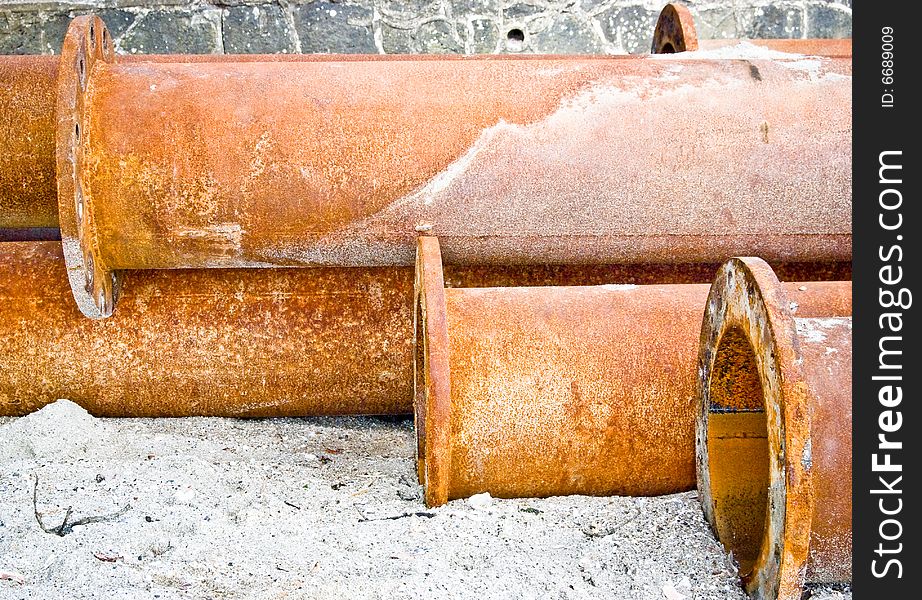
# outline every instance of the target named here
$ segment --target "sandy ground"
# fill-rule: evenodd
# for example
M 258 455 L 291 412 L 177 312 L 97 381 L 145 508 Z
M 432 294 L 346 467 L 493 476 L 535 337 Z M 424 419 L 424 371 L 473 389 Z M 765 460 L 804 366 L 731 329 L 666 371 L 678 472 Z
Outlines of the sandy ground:
M 222 419 L 95 419 L 71 402 L 58 402 L 23 419 L 0 419 L 0 598 L 58 599 L 279 598 L 494 598 L 745 599 L 734 571 L 703 519 L 694 492 L 658 498 L 590 497 L 502 500 L 482 496 L 427 511 L 415 478 L 412 422 L 408 419 L 335 418 L 245 420 Z M 804 596 L 824 600 L 851 598 L 849 591 L 810 589 Z M 72 527 L 89 516 L 105 518 Z M 47 531 L 36 523 L 35 506 Z

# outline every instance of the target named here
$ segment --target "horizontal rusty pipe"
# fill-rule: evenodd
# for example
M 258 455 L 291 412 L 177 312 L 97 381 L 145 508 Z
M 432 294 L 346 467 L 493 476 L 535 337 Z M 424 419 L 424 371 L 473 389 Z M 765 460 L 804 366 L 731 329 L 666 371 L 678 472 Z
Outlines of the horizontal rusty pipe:
M 652 54 L 666 54 L 713 50 L 732 47 L 744 43 L 778 52 L 831 57 L 852 58 L 852 39 L 724 39 L 703 40 L 699 39 L 693 17 L 689 9 L 683 4 L 669 3 L 662 10 L 655 26 L 651 50 Z
M 55 95 L 59 57 L 31 56 L 0 56 L 0 228 L 42 228 L 58 226 L 55 163 Z
M 438 240 L 425 236 L 419 240 L 416 285 L 415 419 L 418 436 L 418 472 L 430 507 L 483 491 L 503 497 L 597 494 L 655 495 L 689 489 L 695 485 L 695 366 L 702 313 L 708 293 L 708 285 L 674 285 L 445 289 Z M 799 316 L 851 314 L 850 282 L 789 284 Z
M 120 312 L 107 322 L 87 321 L 75 308 L 66 278 L 60 243 L 0 243 L 0 415 L 25 415 L 60 397 L 73 399 L 98 416 L 281 416 L 285 415 L 399 413 L 412 413 L 413 271 L 411 267 L 232 270 L 141 271 L 130 273 Z M 650 281 L 712 281 L 716 266 L 706 270 L 700 265 L 665 265 L 634 270 L 617 265 L 609 267 L 533 267 L 519 271 L 513 267 L 448 266 L 445 277 L 454 285 L 551 285 L 578 282 Z
M 56 80 L 61 57 L 52 55 L 37 56 L 0 56 L 0 180 L 0 228 L 58 227 L 54 148 L 54 117 Z M 687 9 L 680 5 L 667 5 L 660 17 L 654 37 L 654 54 L 685 47 L 685 39 L 689 37 L 689 49 L 713 49 L 737 44 L 740 40 L 697 40 L 693 19 Z M 368 60 L 381 61 L 379 56 L 351 55 L 129 55 L 118 56 L 118 63 L 149 62 L 193 63 L 204 62 L 261 62 L 328 61 L 343 62 Z M 747 42 L 783 52 L 851 58 L 851 39 L 806 39 L 780 40 L 766 39 Z M 418 61 L 434 58 L 415 56 L 392 56 L 386 60 Z
M 56 183 L 55 148 L 55 113 L 57 76 L 61 57 L 56 55 L 0 55 L 0 230 L 7 229 L 57 228 L 59 223 Z M 120 55 L 118 63 L 153 62 L 189 63 L 208 62 L 273 62 L 378 60 L 378 56 L 350 55 L 224 55 L 207 54 L 203 55 Z M 407 60 L 411 57 L 394 57 L 394 60 Z
M 410 413 L 412 401 L 412 269 L 407 268 L 147 271 L 135 273 L 126 283 L 120 313 L 104 322 L 84 318 L 73 304 L 59 242 L 12 242 L 0 244 L 0 415 L 23 415 L 64 396 L 99 416 L 282 416 Z
M 720 540 L 738 562 L 746 589 L 753 597 L 768 600 L 800 599 L 802 582 L 842 582 L 851 580 L 852 547 L 851 536 L 851 316 L 812 317 L 790 309 L 796 301 L 789 287 L 782 287 L 768 265 L 759 259 L 743 258 L 730 260 L 719 272 L 710 292 L 700 338 L 699 375 L 699 412 L 697 422 L 697 473 L 699 493 L 706 517 Z
M 66 260 L 81 310 L 92 317 L 108 316 L 115 303 L 114 271 L 137 268 L 411 264 L 418 230 L 441 235 L 448 262 L 472 264 L 716 262 L 733 253 L 755 252 L 777 261 L 849 260 L 851 247 L 850 60 L 688 61 L 673 57 L 513 58 L 219 63 L 120 63 L 89 29 L 105 32 L 101 21 L 83 18 L 75 20 L 65 40 L 58 90 L 59 213 Z

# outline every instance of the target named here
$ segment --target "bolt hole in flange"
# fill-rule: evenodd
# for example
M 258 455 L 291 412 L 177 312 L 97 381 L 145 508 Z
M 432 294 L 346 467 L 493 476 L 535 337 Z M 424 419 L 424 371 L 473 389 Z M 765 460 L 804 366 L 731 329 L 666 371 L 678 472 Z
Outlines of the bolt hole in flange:
M 525 35 L 523 30 L 519 28 L 512 28 L 507 32 L 506 41 L 506 47 L 509 52 L 519 52 L 524 49 Z
M 86 60 L 82 55 L 78 62 L 78 68 L 81 88 L 85 91 L 86 87 Z

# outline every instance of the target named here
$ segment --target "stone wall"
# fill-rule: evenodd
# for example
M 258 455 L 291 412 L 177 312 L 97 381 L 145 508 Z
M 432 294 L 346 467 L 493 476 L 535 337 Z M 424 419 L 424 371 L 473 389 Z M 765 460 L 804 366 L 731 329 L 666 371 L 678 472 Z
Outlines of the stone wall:
M 177 0 L 101 0 L 48 1 L 0 0 L 0 54 L 57 53 L 70 18 L 95 11 L 106 21 L 120 53 L 487 53 L 510 52 L 559 53 L 635 53 L 648 51 L 656 18 L 665 1 L 611 0 L 336 0 L 217 0 L 184 2 Z M 851 37 L 851 0 L 707 0 L 686 2 L 695 16 L 700 38 Z

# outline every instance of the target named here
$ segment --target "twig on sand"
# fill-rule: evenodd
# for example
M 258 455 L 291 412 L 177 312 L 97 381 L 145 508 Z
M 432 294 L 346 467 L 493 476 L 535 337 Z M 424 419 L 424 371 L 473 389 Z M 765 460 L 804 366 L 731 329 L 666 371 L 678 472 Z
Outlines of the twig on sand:
M 633 521 L 642 513 L 638 510 L 635 514 L 611 527 L 601 529 L 597 529 L 593 527 L 583 528 L 581 530 L 583 534 L 590 538 L 601 538 L 609 536 L 616 532 L 624 526 Z
M 97 559 L 104 562 L 116 562 L 124 559 L 125 558 L 121 555 L 113 553 L 101 552 L 93 552 L 93 556 Z
M 37 474 L 34 475 L 33 504 L 34 515 L 36 520 L 43 531 L 57 535 L 62 537 L 72 532 L 74 527 L 88 524 L 111 521 L 119 517 L 130 509 L 130 504 L 109 515 L 101 515 L 89 516 L 74 520 L 70 520 L 72 513 L 72 507 L 67 507 L 64 518 L 60 525 L 53 527 L 49 527 L 44 524 L 42 517 L 37 508 L 37 500 L 38 478 Z
M 396 520 L 408 517 L 416 516 L 417 517 L 432 518 L 436 516 L 436 513 L 432 512 L 413 512 L 409 513 L 405 513 L 397 515 L 378 518 L 362 518 L 357 521 L 361 523 L 364 522 L 381 521 L 390 520 Z

